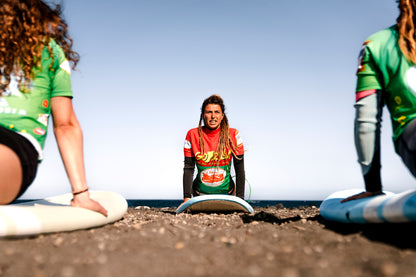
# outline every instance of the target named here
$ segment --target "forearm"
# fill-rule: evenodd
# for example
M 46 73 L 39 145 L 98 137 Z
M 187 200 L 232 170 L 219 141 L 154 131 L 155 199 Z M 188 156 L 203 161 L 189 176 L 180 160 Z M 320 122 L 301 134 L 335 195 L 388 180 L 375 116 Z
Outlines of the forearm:
M 244 199 L 245 187 L 245 179 L 244 160 L 244 155 L 239 155 L 236 159 L 234 156 L 234 167 L 236 175 L 236 196 L 241 198 Z
M 78 121 L 75 119 L 70 122 L 71 123 L 54 126 L 54 131 L 60 153 L 66 172 L 72 188 L 73 192 L 81 191 L 87 188 L 87 184 L 86 180 L 84 163 L 83 150 L 83 141 L 82 132 Z
M 358 100 L 355 106 L 356 110 L 355 125 L 354 131 L 355 135 L 355 144 L 359 163 L 360 163 L 365 182 L 366 190 L 372 192 L 381 191 L 382 187 L 381 182 L 380 167 L 380 139 L 381 117 L 381 111 L 382 107 L 381 98 L 381 91 L 370 95 Z
M 186 157 L 185 158 L 184 164 L 183 183 L 183 195 L 184 199 L 187 198 L 191 198 L 192 194 L 193 175 L 194 173 L 195 166 L 195 162 L 194 158 Z

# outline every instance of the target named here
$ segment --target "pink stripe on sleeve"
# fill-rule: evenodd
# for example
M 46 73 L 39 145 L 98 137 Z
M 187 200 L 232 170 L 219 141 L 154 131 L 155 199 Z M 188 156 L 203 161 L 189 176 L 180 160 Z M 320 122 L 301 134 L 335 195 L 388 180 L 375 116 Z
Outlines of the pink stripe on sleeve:
M 356 102 L 363 98 L 373 94 L 376 93 L 376 90 L 363 90 L 365 91 L 360 91 L 356 93 Z

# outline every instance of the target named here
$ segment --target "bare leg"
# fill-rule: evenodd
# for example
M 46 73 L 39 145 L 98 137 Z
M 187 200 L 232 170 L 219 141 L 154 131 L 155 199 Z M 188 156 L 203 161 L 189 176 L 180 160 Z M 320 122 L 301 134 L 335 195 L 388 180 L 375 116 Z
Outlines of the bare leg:
M 20 161 L 16 153 L 9 148 L 4 145 L 0 144 L 0 204 L 7 204 L 13 201 L 18 194 L 19 193 L 22 181 L 22 169 Z

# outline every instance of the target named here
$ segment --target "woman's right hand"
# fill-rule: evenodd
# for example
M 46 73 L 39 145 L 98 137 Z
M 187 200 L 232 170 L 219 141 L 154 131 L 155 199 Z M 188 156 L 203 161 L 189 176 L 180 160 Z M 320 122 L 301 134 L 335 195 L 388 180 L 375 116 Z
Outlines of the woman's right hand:
M 192 198 L 184 198 L 183 204 L 182 202 L 179 207 L 181 206 L 186 202 Z
M 108 216 L 108 213 L 106 209 L 98 202 L 94 200 L 89 197 L 89 192 L 85 192 L 74 196 L 72 200 L 71 201 L 71 206 L 75 207 L 79 207 L 91 210 L 100 213 L 106 217 Z

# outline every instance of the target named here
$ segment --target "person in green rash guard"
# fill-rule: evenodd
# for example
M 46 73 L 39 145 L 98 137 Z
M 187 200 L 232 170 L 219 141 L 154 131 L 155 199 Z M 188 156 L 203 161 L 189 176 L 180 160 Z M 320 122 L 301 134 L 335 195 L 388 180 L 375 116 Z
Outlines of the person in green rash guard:
M 383 193 L 380 172 L 381 165 L 380 158 L 380 135 L 382 108 L 385 104 L 389 111 L 393 128 L 393 139 L 396 151 L 412 174 L 416 177 L 416 119 L 416 57 L 416 35 L 415 31 L 416 21 L 416 0 L 398 0 L 400 14 L 395 25 L 371 35 L 365 42 L 360 53 L 360 64 L 357 71 L 355 134 L 355 143 L 359 162 L 361 166 L 366 190 L 356 195 L 346 198 L 341 202 L 363 198 Z
M 107 211 L 97 202 L 90 198 L 85 175 L 82 144 L 82 132 L 72 106 L 71 71 L 70 62 L 74 69 L 80 56 L 72 50 L 72 40 L 67 33 L 67 26 L 61 15 L 59 6 L 53 9 L 41 0 L 2 0 L 0 7 L 0 67 L 1 71 L 0 88 L 0 204 L 7 204 L 15 200 L 23 194 L 35 178 L 38 164 L 43 158 L 42 151 L 47 133 L 49 116 L 52 115 L 54 132 L 60 152 L 73 192 L 72 206 L 83 207 L 107 215 Z
M 225 106 L 222 99 L 219 95 L 213 95 L 204 100 L 202 105 L 199 126 L 188 131 L 185 141 L 184 148 L 184 163 L 183 184 L 184 202 L 188 201 L 193 194 L 195 196 L 203 194 L 231 194 L 244 199 L 245 180 L 244 159 L 244 149 L 242 140 L 239 132 L 235 129 L 229 127 L 228 120 L 225 111 Z M 236 177 L 236 183 L 235 185 L 230 175 L 231 163 L 233 161 Z M 193 178 L 195 166 L 197 167 L 197 175 L 194 181 Z M 203 120 L 204 126 L 201 125 Z

